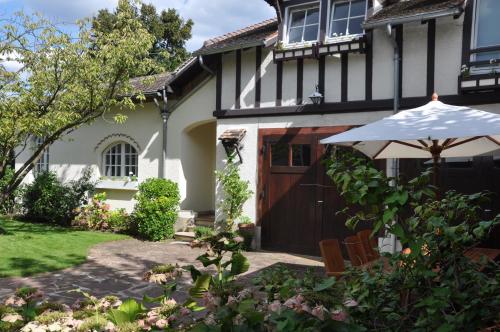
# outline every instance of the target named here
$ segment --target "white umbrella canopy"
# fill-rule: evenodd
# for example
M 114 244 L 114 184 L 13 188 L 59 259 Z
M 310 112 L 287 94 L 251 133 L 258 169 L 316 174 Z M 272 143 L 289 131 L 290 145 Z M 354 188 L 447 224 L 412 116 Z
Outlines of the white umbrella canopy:
M 400 112 L 394 115 L 358 128 L 321 140 L 321 144 L 334 144 L 352 146 L 366 155 L 374 159 L 401 158 L 433 158 L 436 163 L 440 157 L 470 157 L 487 154 L 500 148 L 500 115 L 464 107 L 448 105 L 437 100 L 437 95 L 434 95 L 432 101 L 421 107 Z

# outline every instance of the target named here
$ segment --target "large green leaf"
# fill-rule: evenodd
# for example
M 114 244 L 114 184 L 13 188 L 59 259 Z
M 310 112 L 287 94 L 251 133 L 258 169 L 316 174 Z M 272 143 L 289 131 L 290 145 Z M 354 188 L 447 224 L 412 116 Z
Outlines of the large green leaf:
M 327 289 L 331 288 L 336 282 L 336 278 L 334 277 L 329 277 L 331 278 L 324 279 L 321 283 L 317 284 L 313 290 L 316 292 L 320 292 Z
M 199 276 L 198 276 L 193 287 L 189 290 L 189 293 L 192 297 L 197 298 L 201 298 L 205 292 L 206 293 L 208 291 L 211 281 L 211 276 L 207 274 L 203 274 Z
M 234 253 L 233 253 L 231 261 L 232 261 L 231 268 L 231 275 L 238 275 L 248 271 L 250 266 L 250 264 L 248 260 L 245 256 L 238 252 Z
M 115 324 L 118 325 L 135 321 L 139 315 L 145 311 L 144 306 L 133 299 L 127 299 L 116 309 L 111 309 L 108 314 L 109 319 Z

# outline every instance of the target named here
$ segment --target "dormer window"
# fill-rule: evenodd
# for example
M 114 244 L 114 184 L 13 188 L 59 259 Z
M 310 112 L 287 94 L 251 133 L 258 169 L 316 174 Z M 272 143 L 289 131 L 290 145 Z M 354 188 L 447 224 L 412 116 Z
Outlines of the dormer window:
M 500 13 L 500 1 L 496 0 L 476 0 L 476 6 L 475 10 L 473 43 L 472 47 L 473 61 L 479 67 L 483 67 L 490 68 L 497 65 L 500 61 L 500 35 L 498 32 L 500 29 L 500 22 L 498 18 L 498 13 Z
M 319 28 L 319 7 L 307 7 L 309 8 L 291 9 L 290 11 L 288 29 L 288 42 L 289 44 L 309 42 L 318 40 Z
M 365 19 L 367 7 L 367 0 L 337 1 L 333 0 L 332 3 L 331 17 L 330 22 L 329 37 L 332 38 L 347 36 L 354 36 L 363 34 L 362 24 Z

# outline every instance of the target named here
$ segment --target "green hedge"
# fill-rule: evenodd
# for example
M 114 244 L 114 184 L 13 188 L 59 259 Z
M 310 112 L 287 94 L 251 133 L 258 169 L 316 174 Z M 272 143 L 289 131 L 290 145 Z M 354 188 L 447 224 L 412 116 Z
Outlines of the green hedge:
M 137 201 L 134 212 L 133 217 L 137 227 L 138 234 L 145 239 L 154 241 L 158 241 L 174 237 L 174 225 L 176 221 L 180 199 L 179 189 L 176 183 L 165 179 L 149 179 L 139 185 L 139 191 L 136 197 Z

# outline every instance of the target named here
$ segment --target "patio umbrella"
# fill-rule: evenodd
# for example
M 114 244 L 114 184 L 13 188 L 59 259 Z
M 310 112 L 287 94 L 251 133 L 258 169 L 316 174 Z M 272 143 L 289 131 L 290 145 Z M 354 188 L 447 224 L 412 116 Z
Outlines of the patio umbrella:
M 448 105 L 438 101 L 438 96 L 434 94 L 431 102 L 418 108 L 402 111 L 396 114 L 378 121 L 327 138 L 319 141 L 323 144 L 335 144 L 353 147 L 373 159 L 404 158 L 432 158 L 434 163 L 434 184 L 437 184 L 437 176 L 440 158 L 457 157 L 471 157 L 486 154 L 500 149 L 500 115 L 466 107 Z

